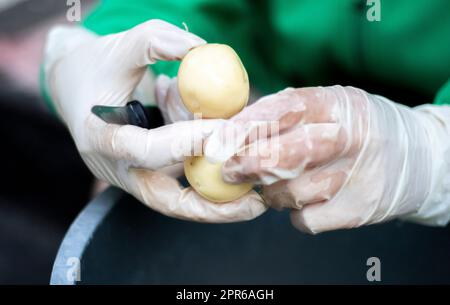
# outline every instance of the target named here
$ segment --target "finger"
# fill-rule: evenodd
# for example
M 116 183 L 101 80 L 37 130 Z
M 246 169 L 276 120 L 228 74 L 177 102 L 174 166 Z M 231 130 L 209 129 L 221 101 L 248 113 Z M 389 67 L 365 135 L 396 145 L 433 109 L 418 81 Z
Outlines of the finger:
M 209 161 L 214 163 L 227 161 L 231 157 L 241 148 L 259 139 L 263 139 L 269 137 L 269 134 L 279 131 L 277 122 L 273 122 L 259 121 L 253 121 L 244 126 L 239 123 L 230 122 L 226 120 L 221 129 L 216 129 L 210 136 L 206 142 L 205 149 L 205 156 Z
M 190 120 L 194 119 L 193 114 L 189 112 L 182 101 L 178 88 L 177 78 L 173 78 L 171 79 L 166 76 L 160 76 L 157 81 L 156 90 L 156 97 L 157 103 L 159 107 L 163 113 L 166 123 L 171 123 L 181 121 Z
M 119 58 L 120 62 L 124 62 L 131 69 L 141 68 L 154 63 L 158 60 L 181 60 L 189 50 L 195 47 L 205 43 L 205 41 L 197 36 L 162 20 L 154 19 L 138 25 L 129 30 L 110 37 L 116 39 L 116 43 L 126 45 L 128 48 L 120 48 L 120 54 L 117 54 Z
M 169 117 L 166 101 L 170 86 L 171 82 L 171 78 L 165 75 L 161 75 L 156 79 L 155 86 L 155 101 L 162 114 L 165 123 L 168 124 L 172 123 L 172 122 Z
M 324 202 L 307 205 L 299 210 L 292 210 L 291 215 L 291 221 L 294 227 L 306 233 L 315 234 L 331 230 L 355 228 L 361 226 L 364 222 L 360 215 L 365 215 L 365 213 L 360 214 L 358 209 L 347 208 L 339 205 L 331 201 L 326 201 Z
M 345 145 L 345 134 L 340 128 L 339 124 L 309 124 L 293 130 L 279 136 L 255 142 L 224 163 L 223 174 L 224 180 L 230 183 L 252 182 L 259 184 L 269 185 L 281 180 L 297 178 L 304 171 L 327 163 L 339 157 Z
M 286 130 L 299 123 L 335 123 L 334 111 L 337 104 L 336 95 L 332 87 L 309 87 L 307 88 L 288 88 L 277 93 L 264 97 L 253 104 L 249 106 L 232 118 L 233 122 L 246 122 L 258 120 L 267 121 L 279 121 L 280 125 L 280 130 Z
M 278 134 L 282 134 L 289 131 L 297 126 L 309 123 L 332 123 L 336 122 L 337 102 L 336 94 L 333 88 L 314 87 L 295 89 L 289 88 L 274 94 L 264 97 L 252 105 L 247 107 L 231 119 L 229 123 L 222 128 L 213 133 L 206 143 L 205 152 L 206 157 L 212 162 L 223 162 L 229 158 L 240 148 L 244 145 L 251 143 L 259 138 L 250 135 L 258 134 L 259 130 L 267 129 L 266 136 L 269 139 L 273 133 Z
M 308 204 L 312 204 L 329 200 L 334 197 L 341 188 L 346 180 L 347 174 L 340 170 L 316 168 L 305 172 L 295 179 L 287 180 L 283 180 L 263 188 L 263 196 L 272 208 L 281 209 L 286 208 L 295 209 L 299 209 Z
M 182 101 L 179 91 L 178 86 L 178 82 L 177 78 L 173 78 L 171 82 L 166 102 L 167 102 L 167 107 L 169 116 L 171 121 L 174 122 L 189 120 L 193 120 L 194 116 L 186 107 Z
M 155 83 L 156 85 L 155 78 L 156 78 L 152 70 L 146 69 L 141 78 L 139 82 L 133 91 L 131 97 L 132 100 L 137 100 L 141 102 L 145 106 L 155 106 Z
M 158 76 L 155 82 L 155 97 L 156 103 L 159 108 L 162 112 L 167 112 L 166 107 L 165 101 L 170 87 L 171 82 L 171 78 L 166 75 L 163 74 Z
M 165 215 L 176 218 L 196 221 L 200 222 L 219 223 L 225 223 L 248 220 L 255 218 L 265 212 L 267 208 L 262 199 L 255 191 L 251 191 L 239 199 L 228 203 L 214 203 L 207 200 L 202 197 L 191 188 L 182 188 L 179 184 L 177 180 L 163 174 L 163 173 L 139 169 L 130 169 L 129 173 L 134 187 L 134 194 L 138 199 L 151 208 Z
M 224 122 L 220 120 L 197 120 L 180 122 L 149 130 L 130 125 L 123 125 L 107 124 L 91 113 L 87 120 L 87 128 L 82 130 L 89 135 L 79 135 L 88 137 L 90 147 L 95 151 L 111 159 L 120 161 L 126 165 L 141 168 L 153 169 L 154 170 L 183 161 L 187 156 L 201 155 L 202 153 L 204 139 Z M 83 151 L 82 147 L 78 148 Z

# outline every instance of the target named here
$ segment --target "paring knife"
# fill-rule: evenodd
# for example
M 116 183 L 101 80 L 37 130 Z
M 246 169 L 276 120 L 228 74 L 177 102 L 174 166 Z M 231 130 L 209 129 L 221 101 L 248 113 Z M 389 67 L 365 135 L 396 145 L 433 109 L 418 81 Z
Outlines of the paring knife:
M 134 125 L 143 128 L 150 129 L 150 123 L 148 110 L 139 101 L 135 100 L 130 102 L 129 102 L 124 106 L 108 106 L 96 105 L 92 107 L 91 111 L 100 118 L 106 122 L 109 123 L 121 125 Z
M 93 113 L 103 120 L 108 123 L 123 125 L 134 125 L 143 128 L 149 129 L 158 127 L 163 120 L 157 107 L 144 107 L 139 101 L 135 100 L 130 102 L 129 102 L 124 106 L 106 106 L 96 105 L 92 107 L 91 112 Z M 184 186 L 188 188 L 189 184 L 184 176 L 177 179 Z M 151 116 L 153 120 L 149 120 Z
M 149 120 L 150 116 L 155 117 L 156 113 L 151 113 L 154 115 L 150 115 L 151 109 L 158 109 L 154 107 L 148 108 L 144 107 L 139 101 L 136 100 L 129 102 L 124 106 L 105 106 L 97 105 L 92 107 L 91 111 L 103 120 L 108 123 L 123 125 L 134 125 L 143 128 L 149 129 L 157 126 L 153 126 L 149 123 L 153 123 L 153 125 L 158 122 L 158 119 L 152 122 Z M 188 188 L 189 184 L 184 176 L 178 178 L 179 182 L 184 186 Z M 258 186 L 254 186 L 254 190 L 261 194 L 262 192 L 262 187 Z

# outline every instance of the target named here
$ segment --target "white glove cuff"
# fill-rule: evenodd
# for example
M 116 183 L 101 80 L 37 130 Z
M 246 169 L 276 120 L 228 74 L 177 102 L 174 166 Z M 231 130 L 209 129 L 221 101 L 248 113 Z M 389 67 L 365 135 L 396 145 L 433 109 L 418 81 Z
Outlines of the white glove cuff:
M 432 156 L 432 180 L 430 192 L 425 201 L 422 205 L 418 212 L 402 218 L 406 220 L 427 225 L 440 226 L 445 226 L 450 220 L 450 106 L 423 105 L 415 108 L 415 111 L 422 113 L 424 118 L 423 122 L 429 136 Z

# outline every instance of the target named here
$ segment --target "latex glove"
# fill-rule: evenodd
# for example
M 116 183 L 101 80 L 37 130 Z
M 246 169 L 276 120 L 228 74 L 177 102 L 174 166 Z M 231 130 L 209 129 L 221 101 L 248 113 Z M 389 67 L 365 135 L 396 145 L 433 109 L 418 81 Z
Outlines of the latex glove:
M 190 112 L 187 109 L 184 105 L 178 90 L 177 78 L 170 78 L 165 75 L 161 75 L 156 79 L 155 90 L 156 103 L 161 111 L 163 117 L 166 124 L 182 121 L 190 120 L 194 119 L 194 115 Z
M 315 233 L 382 222 L 397 217 L 401 217 L 433 225 L 446 225 L 450 218 L 450 107 L 427 105 L 412 109 L 392 102 L 383 97 L 369 94 L 358 88 L 336 86 L 321 88 L 288 89 L 263 98 L 231 119 L 229 126 L 213 134 L 207 141 L 206 154 L 209 159 L 224 160 L 231 156 L 226 153 L 241 150 L 223 165 L 223 176 L 226 181 L 235 183 L 247 181 L 264 184 L 264 196 L 268 204 L 276 208 L 292 208 L 291 220 L 295 227 L 306 232 Z M 248 137 L 256 127 L 270 121 L 279 123 L 279 131 L 252 140 Z M 226 136 L 235 135 L 236 141 L 225 141 Z M 245 140 L 251 144 L 244 147 Z M 250 154 L 251 147 L 255 153 Z
M 137 85 L 147 70 L 147 65 L 152 64 L 159 60 L 180 60 L 193 47 L 205 42 L 196 36 L 160 20 L 151 20 L 122 33 L 100 37 L 80 28 L 59 27 L 50 32 L 46 46 L 44 66 L 46 88 L 54 103 L 60 116 L 67 126 L 84 161 L 95 176 L 125 190 L 150 207 L 166 215 L 178 218 L 209 222 L 227 222 L 251 219 L 266 211 L 261 199 L 254 191 L 238 201 L 225 204 L 214 204 L 202 198 L 190 188 L 182 189 L 175 179 L 163 173 L 161 169 L 180 165 L 186 156 L 192 155 L 195 149 L 201 152 L 202 142 L 221 121 L 215 120 L 201 120 L 177 123 L 150 130 L 128 125 L 122 126 L 106 123 L 90 112 L 93 105 L 102 105 L 115 106 L 124 105 L 130 100 Z

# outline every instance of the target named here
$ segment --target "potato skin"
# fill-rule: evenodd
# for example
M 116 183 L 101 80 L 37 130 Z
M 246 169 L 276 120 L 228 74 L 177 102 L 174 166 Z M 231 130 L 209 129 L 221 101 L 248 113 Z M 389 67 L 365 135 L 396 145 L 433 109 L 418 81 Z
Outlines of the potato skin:
M 223 181 L 221 171 L 222 163 L 212 163 L 202 156 L 198 156 L 194 157 L 191 157 L 185 160 L 184 164 L 185 176 L 192 187 L 203 197 L 211 201 L 219 203 L 227 202 L 235 200 L 241 197 L 252 189 L 253 185 L 249 183 L 237 184 L 230 184 Z

